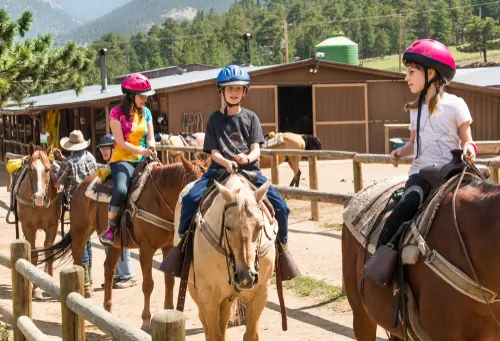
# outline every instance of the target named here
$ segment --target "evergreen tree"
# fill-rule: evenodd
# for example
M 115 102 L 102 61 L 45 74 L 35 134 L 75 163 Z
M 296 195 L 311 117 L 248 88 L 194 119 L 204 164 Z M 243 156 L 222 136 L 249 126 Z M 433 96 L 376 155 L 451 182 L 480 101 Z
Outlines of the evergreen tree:
M 465 31 L 465 35 L 468 42 L 469 42 L 469 46 L 459 49 L 460 50 L 466 52 L 483 52 L 483 57 L 485 64 L 487 61 L 487 51 L 493 43 L 493 42 L 498 36 L 499 31 L 497 21 L 494 19 L 489 17 L 484 19 L 478 18 L 480 17 L 475 17 L 470 24 L 466 27 Z
M 453 27 L 450 12 L 448 9 L 448 6 L 445 0 L 436 0 L 433 2 L 432 9 L 434 10 L 431 15 L 431 24 L 430 37 L 439 41 L 446 45 L 453 43 Z
M 31 12 L 26 11 L 15 21 L 11 20 L 6 10 L 2 8 L 0 12 L 0 63 L 2 67 L 0 71 L 0 108 L 9 100 L 14 100 L 20 102 L 27 97 L 47 91 L 71 88 L 81 90 L 84 85 L 85 79 L 84 73 L 89 70 L 93 59 L 93 51 L 77 47 L 74 43 L 68 42 L 63 48 L 52 49 L 52 36 L 48 34 L 19 42 L 19 38 L 23 38 L 29 30 L 33 21 L 33 16 Z

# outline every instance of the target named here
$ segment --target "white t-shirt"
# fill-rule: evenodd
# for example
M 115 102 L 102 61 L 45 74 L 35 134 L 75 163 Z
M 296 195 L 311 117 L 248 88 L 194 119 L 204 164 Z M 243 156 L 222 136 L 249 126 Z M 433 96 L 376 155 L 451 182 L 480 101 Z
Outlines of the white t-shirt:
M 419 156 L 414 161 L 409 171 L 409 175 L 418 173 L 421 168 L 433 164 L 440 164 L 449 162 L 452 158 L 451 149 L 461 149 L 461 144 L 458 127 L 465 122 L 469 121 L 471 124 L 473 120 L 467 105 L 463 99 L 454 95 L 448 93 L 444 93 L 439 102 L 436 108 L 433 116 L 429 116 L 428 105 L 424 104 L 421 111 L 420 126 L 420 145 Z M 416 130 L 417 126 L 417 118 L 418 110 L 413 108 L 410 112 L 410 130 Z M 417 139 L 415 135 L 414 156 L 417 154 Z

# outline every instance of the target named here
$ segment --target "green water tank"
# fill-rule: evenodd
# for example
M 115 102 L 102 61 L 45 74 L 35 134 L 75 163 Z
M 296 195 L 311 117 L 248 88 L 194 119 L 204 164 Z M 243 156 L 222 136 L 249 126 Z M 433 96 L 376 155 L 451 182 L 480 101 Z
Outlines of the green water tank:
M 358 54 L 358 45 L 349 39 L 344 36 L 343 33 L 334 33 L 327 38 L 327 39 L 315 46 L 315 53 L 322 52 L 324 53 L 324 57 L 319 59 L 326 60 L 336 62 L 344 63 L 354 65 L 359 65 Z

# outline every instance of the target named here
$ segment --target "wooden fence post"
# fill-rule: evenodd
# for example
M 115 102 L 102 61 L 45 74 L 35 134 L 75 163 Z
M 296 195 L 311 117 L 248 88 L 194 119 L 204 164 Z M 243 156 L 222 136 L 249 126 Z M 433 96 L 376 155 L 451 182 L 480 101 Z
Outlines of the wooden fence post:
M 14 241 L 10 244 L 11 258 L 12 293 L 13 317 L 13 323 L 14 341 L 26 341 L 25 337 L 17 326 L 17 321 L 20 316 L 26 316 L 32 319 L 32 287 L 30 281 L 21 274 L 17 272 L 15 265 L 18 259 L 24 259 L 30 262 L 31 260 L 31 249 L 30 244 L 26 241 L 18 239 Z
M 277 155 L 271 155 L 271 176 L 272 184 L 275 185 L 279 185 L 280 180 L 279 177 L 279 156 Z
M 60 273 L 60 296 L 62 320 L 62 341 L 85 341 L 85 319 L 68 308 L 66 301 L 68 295 L 73 292 L 83 295 L 84 287 L 84 271 L 82 267 L 75 265 L 71 267 L 63 269 Z
M 310 185 L 310 189 L 314 190 L 318 190 L 319 188 L 318 172 L 317 163 L 317 157 L 309 157 L 309 171 Z M 311 216 L 313 221 L 319 222 L 320 220 L 319 206 L 319 202 L 317 201 L 312 200 L 311 203 Z
M 353 167 L 354 185 L 354 189 L 355 193 L 359 192 L 363 187 L 362 170 L 362 166 L 361 162 L 360 162 L 353 160 Z
M 185 318 L 182 312 L 175 310 L 164 310 L 159 312 L 154 315 L 151 322 L 152 334 L 152 341 L 185 341 Z

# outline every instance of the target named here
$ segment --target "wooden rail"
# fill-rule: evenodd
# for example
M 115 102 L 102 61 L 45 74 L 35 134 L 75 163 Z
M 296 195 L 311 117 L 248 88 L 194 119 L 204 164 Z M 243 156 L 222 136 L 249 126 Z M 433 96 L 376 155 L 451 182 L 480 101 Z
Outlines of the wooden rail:
M 12 275 L 12 301 L 11 305 L 0 301 L 0 312 L 11 321 L 14 333 L 14 341 L 48 341 L 49 337 L 41 332 L 32 322 L 32 283 L 37 285 L 51 296 L 59 300 L 61 304 L 62 322 L 62 341 L 85 341 L 85 320 L 87 320 L 117 340 L 130 341 L 156 341 L 185 340 L 185 320 L 182 313 L 171 310 L 164 310 L 154 315 L 152 322 L 152 337 L 140 329 L 124 322 L 109 312 L 82 297 L 83 292 L 84 272 L 82 267 L 74 265 L 64 269 L 60 273 L 60 283 L 58 283 L 50 276 L 30 263 L 31 253 L 30 245 L 27 241 L 17 240 L 10 244 L 11 256 L 0 253 L 0 265 L 10 268 Z
M 318 151 L 290 150 L 284 149 L 261 149 L 261 155 L 271 157 L 271 181 L 282 195 L 290 199 L 294 199 L 311 201 L 311 219 L 318 222 L 320 218 L 318 202 L 328 202 L 338 204 L 342 204 L 342 198 L 346 198 L 350 195 L 335 194 L 317 191 L 319 187 L 317 159 L 319 158 L 333 160 L 352 160 L 353 166 L 354 192 L 357 193 L 363 188 L 363 177 L 362 164 L 392 164 L 390 154 L 368 154 L 340 151 L 330 151 L 326 150 Z M 280 182 L 280 177 L 278 159 L 278 155 L 284 155 L 308 157 L 309 165 L 310 191 L 301 189 L 294 189 L 284 186 L 277 186 Z M 477 159 L 476 164 L 485 165 L 490 168 L 492 182 L 499 183 L 500 169 L 500 156 L 491 158 Z M 171 151 L 193 153 L 203 153 L 203 148 L 197 147 L 184 147 L 168 146 L 157 143 L 157 150 L 162 151 L 162 155 L 168 157 L 168 152 Z M 478 157 L 482 154 L 490 155 L 495 152 L 500 152 L 500 141 L 476 141 L 479 150 Z M 414 158 L 410 157 L 405 157 L 398 162 L 401 164 L 411 164 Z

